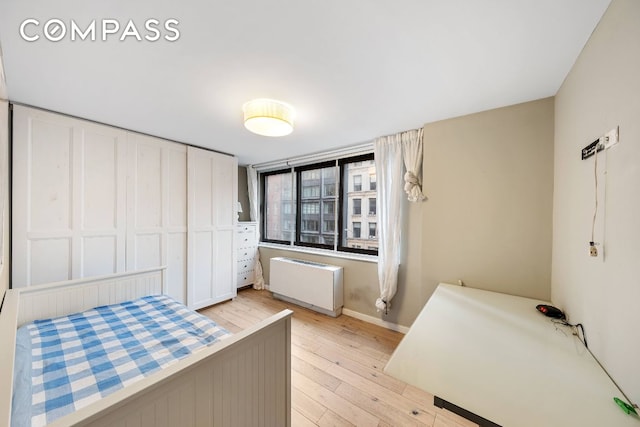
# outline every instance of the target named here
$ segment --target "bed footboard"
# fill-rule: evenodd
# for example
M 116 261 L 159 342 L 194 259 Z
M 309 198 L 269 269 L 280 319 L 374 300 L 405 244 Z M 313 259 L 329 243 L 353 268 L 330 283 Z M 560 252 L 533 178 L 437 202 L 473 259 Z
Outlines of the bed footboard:
M 51 426 L 140 426 L 291 426 L 291 393 L 290 344 L 291 310 L 285 310 L 258 324 L 223 340 L 159 372 L 108 396 L 98 402 L 60 419 Z
M 291 426 L 291 310 L 285 310 L 237 334 L 232 335 L 100 400 L 54 422 L 52 426 L 184 426 Z M 143 271 L 11 290 L 5 293 L 0 318 L 0 341 L 4 347 L 0 353 L 0 425 L 10 425 L 16 331 L 19 325 L 47 314 L 57 316 L 85 310 L 97 305 L 116 303 L 154 293 L 160 293 L 164 286 L 164 268 Z

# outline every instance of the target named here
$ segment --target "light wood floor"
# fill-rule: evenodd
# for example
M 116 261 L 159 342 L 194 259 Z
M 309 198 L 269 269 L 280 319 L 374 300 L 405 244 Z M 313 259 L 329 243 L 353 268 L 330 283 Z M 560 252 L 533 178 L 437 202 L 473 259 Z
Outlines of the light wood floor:
M 404 335 L 343 315 L 336 319 L 287 303 L 272 298 L 270 292 L 247 289 L 239 292 L 236 299 L 200 311 L 232 332 L 236 333 L 285 308 L 293 310 L 292 331 L 292 426 L 409 426 L 464 427 L 476 425 L 450 412 L 434 407 L 432 395 L 384 374 L 383 368 Z

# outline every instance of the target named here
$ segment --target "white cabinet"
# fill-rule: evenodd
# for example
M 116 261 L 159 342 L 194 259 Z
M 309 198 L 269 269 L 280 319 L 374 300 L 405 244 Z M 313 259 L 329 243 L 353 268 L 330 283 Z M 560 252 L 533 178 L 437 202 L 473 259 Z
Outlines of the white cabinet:
M 128 187 L 126 204 L 127 208 L 127 245 L 126 268 L 128 272 L 163 265 L 167 266 L 167 293 L 177 300 L 184 303 L 186 299 L 187 223 L 187 149 L 185 145 L 171 142 L 148 136 L 129 132 L 128 137 Z
M 188 147 L 188 254 L 187 305 L 193 310 L 235 297 L 236 293 L 235 279 L 236 273 L 234 232 L 237 216 L 235 209 L 237 197 L 237 160 L 233 157 L 192 147 Z
M 235 236 L 237 252 L 237 279 L 236 284 L 238 288 L 253 284 L 255 280 L 255 265 L 258 259 L 257 232 L 257 222 L 241 222 L 237 224 Z
M 12 286 L 16 288 L 83 277 L 125 272 L 126 237 L 127 135 L 123 130 L 16 105 L 13 116 Z
M 237 192 L 237 160 L 233 157 L 70 117 L 22 106 L 14 106 L 13 122 L 12 285 L 17 288 L 57 281 L 136 270 L 163 265 L 167 266 L 168 292 L 176 300 L 200 307 L 234 297 L 236 288 L 236 254 L 234 242 Z

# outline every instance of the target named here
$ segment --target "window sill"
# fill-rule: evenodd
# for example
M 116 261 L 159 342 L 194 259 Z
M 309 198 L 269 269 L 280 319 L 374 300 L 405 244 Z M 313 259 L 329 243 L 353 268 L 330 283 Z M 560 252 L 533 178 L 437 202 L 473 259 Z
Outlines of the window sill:
M 294 252 L 304 253 L 322 256 L 353 260 L 373 263 L 377 263 L 378 259 L 377 255 L 371 255 L 354 253 L 307 247 L 281 244 L 260 242 L 257 247 L 262 247 L 274 249 L 283 250 Z

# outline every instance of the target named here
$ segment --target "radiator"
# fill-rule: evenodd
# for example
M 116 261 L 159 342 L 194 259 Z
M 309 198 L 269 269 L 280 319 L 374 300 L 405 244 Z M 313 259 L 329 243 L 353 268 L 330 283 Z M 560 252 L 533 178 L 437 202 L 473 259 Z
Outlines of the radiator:
M 342 313 L 343 299 L 343 267 L 281 257 L 276 257 L 270 259 L 270 280 L 269 289 L 276 298 L 288 301 L 334 317 L 338 316 Z

